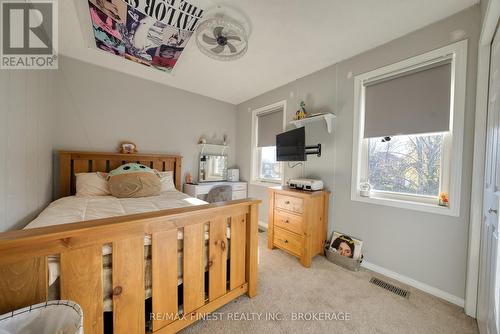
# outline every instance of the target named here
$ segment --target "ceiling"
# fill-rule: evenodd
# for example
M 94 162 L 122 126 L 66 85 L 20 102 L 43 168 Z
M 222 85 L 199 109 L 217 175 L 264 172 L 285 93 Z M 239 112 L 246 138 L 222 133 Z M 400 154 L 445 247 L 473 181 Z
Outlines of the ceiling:
M 64 55 L 178 88 L 231 103 L 237 104 L 330 65 L 375 47 L 458 12 L 479 2 L 479 0 L 325 0 L 306 1 L 302 0 L 233 0 L 226 2 L 242 12 L 250 19 L 251 29 L 248 52 L 243 58 L 230 62 L 221 62 L 207 57 L 198 50 L 194 38 L 190 40 L 171 74 L 166 73 L 131 62 L 96 49 L 88 47 L 92 41 L 91 27 L 86 0 L 59 1 L 61 15 L 59 23 L 60 53 Z M 206 0 L 197 0 L 209 6 L 225 2 Z

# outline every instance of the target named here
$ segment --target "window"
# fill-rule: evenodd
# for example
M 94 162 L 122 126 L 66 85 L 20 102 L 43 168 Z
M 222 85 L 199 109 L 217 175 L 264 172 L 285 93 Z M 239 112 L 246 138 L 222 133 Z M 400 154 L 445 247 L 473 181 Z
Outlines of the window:
M 271 183 L 281 184 L 283 179 L 283 168 L 281 163 L 276 160 L 276 135 L 284 131 L 284 111 L 286 107 L 286 102 L 282 101 L 272 105 L 257 109 L 252 112 L 252 183 L 257 184 L 267 185 Z
M 353 152 L 353 169 L 351 193 L 352 200 L 449 215 L 458 216 L 461 186 L 464 109 L 465 102 L 466 40 L 422 55 L 360 75 L 355 77 L 355 110 Z M 448 195 L 448 202 L 439 204 L 439 195 L 444 192 Z
M 269 147 L 264 147 L 258 148 L 258 152 L 259 174 L 258 176 L 259 180 L 275 182 L 281 182 L 282 177 L 281 174 L 281 167 L 280 163 L 276 161 L 276 146 L 271 146 Z
M 441 167 L 443 148 L 443 140 L 444 134 L 433 134 L 429 135 L 417 135 L 395 136 L 388 140 L 381 138 L 368 138 L 367 161 L 367 180 L 374 192 L 387 192 L 438 198 L 441 188 Z

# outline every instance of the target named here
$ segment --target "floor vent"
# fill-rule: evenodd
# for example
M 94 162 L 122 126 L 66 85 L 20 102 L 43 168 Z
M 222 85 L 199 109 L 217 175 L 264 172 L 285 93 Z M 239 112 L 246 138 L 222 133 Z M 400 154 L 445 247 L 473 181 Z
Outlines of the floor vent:
M 393 285 L 389 283 L 374 277 L 370 278 L 370 283 L 374 284 L 395 294 L 405 298 L 409 298 L 410 292 L 407 290 L 402 289 Z

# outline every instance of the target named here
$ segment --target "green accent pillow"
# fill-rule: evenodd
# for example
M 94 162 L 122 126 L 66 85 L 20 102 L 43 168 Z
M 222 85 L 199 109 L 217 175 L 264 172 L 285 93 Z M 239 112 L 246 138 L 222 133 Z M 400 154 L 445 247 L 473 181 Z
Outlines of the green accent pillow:
M 160 194 L 161 188 L 161 183 L 159 174 L 154 170 L 144 165 L 135 163 L 128 163 L 110 171 L 107 178 L 110 193 L 117 198 L 131 198 L 157 196 Z

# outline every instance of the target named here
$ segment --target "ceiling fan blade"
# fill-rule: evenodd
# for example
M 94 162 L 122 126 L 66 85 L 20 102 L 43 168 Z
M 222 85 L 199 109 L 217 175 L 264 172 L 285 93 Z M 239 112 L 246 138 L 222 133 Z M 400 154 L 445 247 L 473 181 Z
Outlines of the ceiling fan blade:
M 229 40 L 234 40 L 241 41 L 241 38 L 238 36 L 226 36 L 226 39 Z
M 217 38 L 222 35 L 222 33 L 223 27 L 215 27 L 213 31 L 214 37 Z
M 224 50 L 224 46 L 223 45 L 219 45 L 216 47 L 211 49 L 211 51 L 218 54 L 222 52 Z
M 231 53 L 236 53 L 237 51 L 236 47 L 231 44 L 232 43 L 227 43 L 226 45 L 228 46 Z
M 217 45 L 217 40 L 214 38 L 210 37 L 205 34 L 203 34 L 202 37 L 203 41 L 208 44 L 213 45 Z

